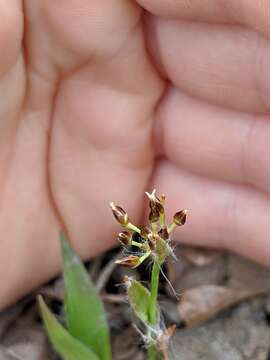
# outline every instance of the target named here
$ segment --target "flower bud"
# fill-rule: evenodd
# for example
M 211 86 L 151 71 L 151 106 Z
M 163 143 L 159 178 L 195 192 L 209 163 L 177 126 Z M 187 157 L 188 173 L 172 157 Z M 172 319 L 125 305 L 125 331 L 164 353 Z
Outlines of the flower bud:
M 132 235 L 131 233 L 127 231 L 124 231 L 118 234 L 118 241 L 123 245 L 127 246 L 131 246 L 132 240 Z
M 160 200 L 163 205 L 165 204 L 165 200 L 166 200 L 165 194 L 161 194 Z
M 160 232 L 159 230 L 158 234 L 162 239 L 167 240 L 169 239 L 169 234 L 167 226 L 165 227 L 160 229 Z
M 149 214 L 149 223 L 152 224 L 153 224 L 158 222 L 160 217 L 158 212 L 154 209 L 154 211 L 152 208 Z
M 127 257 L 125 257 L 123 258 L 115 261 L 115 263 L 120 265 L 128 267 L 135 268 L 141 264 L 140 258 L 139 256 L 131 255 Z
M 158 236 L 156 235 L 158 234 L 151 233 L 148 238 L 148 243 L 151 250 L 152 251 L 154 251 L 156 248 L 156 241 Z
M 161 214 L 164 214 L 164 209 L 162 201 L 156 196 L 156 191 L 155 189 L 150 193 L 146 192 L 147 197 L 148 195 L 149 201 L 149 206 L 151 210 L 151 212 L 157 213 L 158 214 L 158 218 Z
M 186 210 L 182 210 L 176 213 L 173 218 L 173 223 L 178 226 L 181 226 L 185 224 L 186 223 L 187 215 L 187 210 L 185 209 Z
M 151 230 L 146 227 L 143 227 L 139 230 L 141 230 L 141 233 L 140 234 L 143 239 L 148 240 L 149 235 L 151 234 Z
M 122 226 L 126 227 L 128 224 L 129 223 L 129 219 L 128 215 L 125 211 L 125 210 L 120 207 L 121 206 L 116 205 L 112 202 L 111 201 L 110 205 L 113 214 L 115 218 Z

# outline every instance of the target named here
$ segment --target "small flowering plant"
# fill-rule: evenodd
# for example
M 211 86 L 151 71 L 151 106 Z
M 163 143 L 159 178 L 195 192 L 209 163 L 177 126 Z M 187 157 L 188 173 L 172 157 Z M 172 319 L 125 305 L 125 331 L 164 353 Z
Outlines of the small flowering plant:
M 135 268 L 139 266 L 147 259 L 151 259 L 151 285 L 149 289 L 133 278 L 125 276 L 124 280 L 130 305 L 140 322 L 137 329 L 141 334 L 147 348 L 148 360 L 169 359 L 167 350 L 169 340 L 174 331 L 174 326 L 167 328 L 162 327 L 157 301 L 160 272 L 167 257 L 173 254 L 171 243 L 171 235 L 176 226 L 181 226 L 185 224 L 187 215 L 187 210 L 181 210 L 174 215 L 172 223 L 168 225 L 166 221 L 164 207 L 165 197 L 157 198 L 155 189 L 152 193 L 145 193 L 148 197 L 150 210 L 149 217 L 149 225 L 145 227 L 138 227 L 131 223 L 127 214 L 120 206 L 110 203 L 114 217 L 124 229 L 118 236 L 119 241 L 128 255 L 117 261 L 118 264 Z M 109 330 L 103 303 L 81 260 L 74 250 L 65 235 L 61 232 L 60 239 L 63 263 L 63 273 L 65 294 L 64 299 L 64 321 L 62 322 L 52 313 L 41 296 L 37 298 L 42 320 L 55 351 L 65 360 L 112 360 L 112 355 Z
M 142 328 L 136 327 L 142 336 L 148 351 L 148 360 L 164 359 L 168 359 L 168 353 L 167 351 L 169 339 L 174 331 L 174 325 L 165 330 L 161 324 L 159 311 L 157 303 L 160 273 L 163 265 L 168 256 L 174 256 L 173 250 L 171 246 L 171 238 L 173 230 L 177 227 L 185 224 L 187 216 L 187 210 L 181 210 L 175 214 L 171 223 L 167 224 L 164 207 L 165 203 L 165 196 L 157 197 L 155 189 L 150 193 L 146 192 L 149 202 L 150 213 L 148 217 L 149 225 L 145 227 L 139 227 L 130 222 L 129 216 L 124 209 L 112 202 L 110 205 L 115 218 L 124 229 L 118 236 L 118 240 L 128 254 L 115 263 L 132 268 L 136 268 L 142 264 L 146 259 L 151 259 L 151 286 L 149 290 L 136 280 L 130 277 L 125 277 L 124 282 L 126 286 L 129 303 L 142 324 Z

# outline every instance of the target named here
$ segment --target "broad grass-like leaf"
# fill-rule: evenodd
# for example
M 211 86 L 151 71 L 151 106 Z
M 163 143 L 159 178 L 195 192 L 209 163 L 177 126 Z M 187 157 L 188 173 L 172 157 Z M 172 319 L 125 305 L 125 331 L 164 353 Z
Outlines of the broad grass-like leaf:
M 130 279 L 130 283 L 128 284 L 127 291 L 128 299 L 131 306 L 133 310 L 138 317 L 141 321 L 147 324 L 149 324 L 149 313 L 150 297 L 150 293 L 148 289 L 144 287 L 141 283 L 133 279 Z
M 111 349 L 110 345 L 109 332 L 104 309 L 101 299 L 97 293 L 94 285 L 91 281 L 89 276 L 80 259 L 74 252 L 69 242 L 63 233 L 61 233 L 61 242 L 64 271 L 65 297 L 64 303 L 65 305 L 65 316 L 69 332 L 84 344 L 92 349 L 98 356 L 100 360 L 111 360 Z
M 66 360 L 99 360 L 96 354 L 79 341 L 70 335 L 66 329 L 62 326 L 51 312 L 43 300 L 41 296 L 38 296 L 38 302 L 39 306 L 41 315 L 49 337 L 54 348 L 57 353 Z

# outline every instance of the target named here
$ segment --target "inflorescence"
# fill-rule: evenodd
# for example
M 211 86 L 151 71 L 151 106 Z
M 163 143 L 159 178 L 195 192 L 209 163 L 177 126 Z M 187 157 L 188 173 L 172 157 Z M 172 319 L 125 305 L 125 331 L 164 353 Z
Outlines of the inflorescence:
M 171 234 L 177 226 L 181 226 L 186 223 L 187 213 L 186 209 L 177 212 L 173 217 L 173 221 L 167 226 L 164 206 L 165 204 L 165 196 L 163 195 L 159 198 L 157 197 L 155 188 L 151 193 L 145 192 L 149 200 L 149 206 L 150 210 L 148 218 L 149 222 L 148 226 L 144 227 L 138 227 L 132 223 L 131 223 L 128 215 L 124 209 L 112 202 L 110 204 L 111 209 L 114 216 L 117 221 L 125 230 L 118 234 L 118 240 L 123 247 L 134 247 L 138 249 L 138 251 L 121 259 L 116 261 L 117 264 L 135 268 L 142 264 L 147 258 L 152 258 L 153 262 L 157 262 L 161 267 L 169 255 L 173 255 L 173 251 L 171 245 Z

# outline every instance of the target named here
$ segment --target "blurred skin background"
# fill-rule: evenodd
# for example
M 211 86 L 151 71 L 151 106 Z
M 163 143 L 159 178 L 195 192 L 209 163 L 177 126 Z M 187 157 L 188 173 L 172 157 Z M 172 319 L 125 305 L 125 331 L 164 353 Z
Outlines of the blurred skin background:
M 144 222 L 146 201 L 143 193 L 157 187 L 157 193 L 166 193 L 169 215 L 182 208 L 191 209 L 187 225 L 175 235 L 176 240 L 192 244 L 229 249 L 264 264 L 270 265 L 270 71 L 270 3 L 266 0 L 143 0 L 139 1 L 117 0 L 59 0 L 54 2 L 37 0 L 7 0 L 0 3 L 0 232 L 0 309 L 8 305 L 57 273 L 60 268 L 58 237 L 60 228 L 64 228 L 76 249 L 85 259 L 96 255 L 114 245 L 118 227 L 112 219 L 108 202 L 113 201 L 125 208 L 134 222 Z

